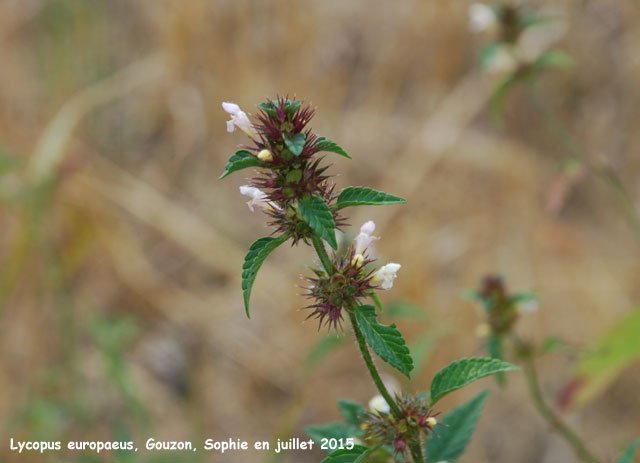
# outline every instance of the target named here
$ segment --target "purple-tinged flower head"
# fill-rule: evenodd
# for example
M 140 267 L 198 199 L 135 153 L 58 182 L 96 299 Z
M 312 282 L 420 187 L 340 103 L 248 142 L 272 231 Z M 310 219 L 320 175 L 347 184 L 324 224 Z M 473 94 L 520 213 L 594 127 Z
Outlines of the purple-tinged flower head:
M 272 217 L 271 225 L 275 227 L 275 233 L 287 233 L 295 244 L 301 239 L 306 242 L 314 234 L 299 214 L 297 205 L 300 200 L 315 197 L 322 199 L 330 208 L 336 228 L 340 229 L 346 221 L 333 206 L 338 196 L 334 193 L 334 185 L 326 171 L 329 166 L 321 164 L 323 158 L 315 156 L 323 149 L 322 140 L 310 129 L 309 124 L 315 113 L 314 109 L 300 101 L 281 97 L 259 104 L 252 124 L 247 115 L 234 103 L 224 103 L 223 107 L 233 118 L 227 122 L 228 131 L 232 131 L 236 126 L 249 134 L 252 144 L 243 147 L 247 156 L 255 156 L 255 161 L 250 165 L 260 168 L 258 175 L 251 180 L 250 186 L 260 191 L 265 196 L 260 198 L 261 203 L 271 206 L 263 210 Z
M 481 325 L 482 329 L 480 334 L 501 336 L 509 333 L 520 315 L 533 312 L 537 309 L 537 302 L 534 296 L 528 293 L 520 293 L 510 294 L 507 290 L 503 278 L 498 275 L 489 275 L 484 278 L 479 290 L 475 292 L 475 297 L 481 301 L 487 315 L 487 325 Z
M 433 414 L 431 409 L 426 404 L 424 400 L 414 395 L 405 395 L 395 398 L 395 404 L 401 413 L 401 417 L 394 416 L 387 407 L 380 406 L 380 401 L 375 398 L 370 402 L 369 412 L 364 416 L 361 427 L 364 432 L 364 440 L 369 441 L 373 444 L 380 444 L 393 446 L 395 455 L 407 453 L 407 442 L 414 442 L 419 439 L 430 434 L 438 423 L 436 417 L 439 413 Z
M 313 269 L 315 276 L 305 278 L 309 285 L 304 287 L 307 291 L 306 296 L 313 300 L 313 303 L 304 308 L 313 310 L 307 318 L 315 318 L 319 320 L 319 327 L 323 325 L 337 329 L 341 324 L 343 316 L 343 310 L 348 310 L 351 305 L 360 305 L 360 299 L 366 296 L 368 292 L 372 290 L 371 279 L 374 271 L 368 271 L 364 269 L 371 261 L 366 259 L 359 261 L 353 259 L 354 255 L 353 250 L 338 258 L 334 253 L 332 260 L 333 269 L 330 276 L 325 270 Z

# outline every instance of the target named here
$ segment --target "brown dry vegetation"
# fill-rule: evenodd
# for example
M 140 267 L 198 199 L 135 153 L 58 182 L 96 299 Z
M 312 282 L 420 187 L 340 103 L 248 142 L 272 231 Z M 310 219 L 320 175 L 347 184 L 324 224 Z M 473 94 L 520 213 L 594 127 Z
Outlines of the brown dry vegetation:
M 384 301 L 408 300 L 428 311 L 428 332 L 437 337 L 425 366 L 407 388 L 424 391 L 434 373 L 455 358 L 482 354 L 482 342 L 474 335 L 481 314 L 459 295 L 488 272 L 503 272 L 511 288 L 536 290 L 541 309 L 518 325 L 523 336 L 540 341 L 550 334 L 561 336 L 577 349 L 585 348 L 605 329 L 638 304 L 639 244 L 608 186 L 592 174 L 571 188 L 560 211 L 550 214 L 547 202 L 568 152 L 547 132 L 527 92 L 518 88 L 507 99 L 505 125 L 497 128 L 487 116 L 487 100 L 497 80 L 476 70 L 477 52 L 489 38 L 468 33 L 466 1 L 333 1 L 4 0 L 0 2 L 0 145 L 23 165 L 0 178 L 0 370 L 1 462 L 59 461 L 56 454 L 20 456 L 9 451 L 9 438 L 40 440 L 120 440 L 131 434 L 141 448 L 146 438 L 271 440 L 277 435 L 302 437 L 304 425 L 339 420 L 335 400 L 342 397 L 365 402 L 376 393 L 350 340 L 308 374 L 300 364 L 323 333 L 297 309 L 306 303 L 295 288 L 312 257 L 310 249 L 282 247 L 268 259 L 256 281 L 250 321 L 243 314 L 240 271 L 245 250 L 254 239 L 267 234 L 261 213 L 250 214 L 237 190 L 248 174 L 240 173 L 220 182 L 215 181 L 242 136 L 226 133 L 220 101 L 234 101 L 247 110 L 270 95 L 294 94 L 317 106 L 316 131 L 339 142 L 354 159 L 330 158 L 338 187 L 363 184 L 408 198 L 405 207 L 352 209 L 354 227 L 371 218 L 378 225 L 380 259 L 403 263 L 397 283 Z M 591 163 L 610 163 L 637 204 L 640 200 L 638 147 L 640 139 L 640 4 L 622 0 L 563 1 L 571 27 L 559 46 L 575 59 L 572 70 L 546 72 L 539 81 L 548 108 L 586 146 Z M 441 402 L 443 412 L 484 388 L 494 389 L 464 462 L 574 462 L 570 449 L 548 428 L 528 402 L 522 376 L 516 373 L 503 391 L 488 379 Z M 622 446 L 640 434 L 640 373 L 632 368 L 593 400 L 564 414 L 604 461 L 613 461 Z M 539 361 L 544 392 L 552 403 L 571 378 L 575 352 L 546 356 Z M 273 454 L 248 452 L 225 457 L 195 455 L 191 461 L 277 461 Z M 410 341 L 420 338 L 425 326 L 401 319 L 397 322 Z M 321 454 L 297 453 L 280 461 L 321 461 Z M 114 455 L 100 455 L 100 461 L 118 461 Z

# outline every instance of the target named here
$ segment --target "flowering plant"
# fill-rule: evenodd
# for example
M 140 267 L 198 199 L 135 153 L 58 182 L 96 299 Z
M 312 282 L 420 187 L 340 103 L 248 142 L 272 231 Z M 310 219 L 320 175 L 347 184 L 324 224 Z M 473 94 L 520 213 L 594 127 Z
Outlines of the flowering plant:
M 388 364 L 410 379 L 413 361 L 404 339 L 394 323 L 388 326 L 378 323 L 378 315 L 383 309 L 376 291 L 391 289 L 401 265 L 391 262 L 377 268 L 373 254 L 375 225 L 371 220 L 362 225 L 353 244 L 339 254 L 335 231 L 347 227 L 343 209 L 354 206 L 403 204 L 403 198 L 366 187 L 350 186 L 337 193 L 319 153 L 328 152 L 352 159 L 346 151 L 330 139 L 317 135 L 308 126 L 315 110 L 299 101 L 281 97 L 261 103 L 253 120 L 236 104 L 223 102 L 223 109 L 232 116 L 226 127 L 231 132 L 238 127 L 249 136 L 251 143 L 231 156 L 220 179 L 245 168 L 259 168 L 258 172 L 249 185 L 240 186 L 240 192 L 252 198 L 247 204 L 251 210 L 262 209 L 273 229 L 273 236 L 259 238 L 250 247 L 243 264 L 242 283 L 245 309 L 248 317 L 252 288 L 261 265 L 272 251 L 290 239 L 293 246 L 301 242 L 314 248 L 320 262 L 306 279 L 307 296 L 312 301 L 306 308 L 311 311 L 307 318 L 316 318 L 321 325 L 342 331 L 344 319 L 348 321 L 367 369 L 380 395 L 370 402 L 369 409 L 355 402 L 343 401 L 337 403 L 346 423 L 307 427 L 306 431 L 315 441 L 332 438 L 336 444 L 324 462 L 328 463 L 385 460 L 424 462 L 452 461 L 460 457 L 469 441 L 487 395 L 486 391 L 447 414 L 439 423 L 433 408 L 442 397 L 483 377 L 516 369 L 513 365 L 496 358 L 472 358 L 455 361 L 434 375 L 428 392 L 418 395 L 397 393 L 394 397 L 383 382 L 371 356 L 370 349 Z

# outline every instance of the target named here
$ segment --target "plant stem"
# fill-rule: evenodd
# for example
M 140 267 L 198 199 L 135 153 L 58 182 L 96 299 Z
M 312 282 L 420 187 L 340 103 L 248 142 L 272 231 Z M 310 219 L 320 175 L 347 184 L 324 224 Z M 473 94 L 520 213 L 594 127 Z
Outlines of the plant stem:
M 571 430 L 554 412 L 546 402 L 542 394 L 534 361 L 530 351 L 521 351 L 521 357 L 524 363 L 523 367 L 531 397 L 536 408 L 542 416 L 553 428 L 559 432 L 572 447 L 577 456 L 585 463 L 600 463 L 598 459 L 592 454 L 580 437 Z
M 350 320 L 362 357 L 373 381 L 382 396 L 389 405 L 392 413 L 398 419 L 402 419 L 404 416 L 382 381 L 371 357 L 363 335 L 357 323 L 355 312 L 356 308 L 352 306 L 348 311 Z M 414 463 L 423 463 L 422 451 L 419 441 L 408 443 L 413 457 Z
M 311 239 L 312 239 L 312 244 L 325 269 L 330 276 L 333 272 L 333 267 L 330 260 L 328 255 L 325 250 L 324 245 L 321 238 L 314 234 Z
M 347 311 L 360 352 L 364 362 L 375 385 L 380 393 L 388 404 L 394 416 L 398 419 L 403 419 L 402 413 L 383 382 L 376 368 L 356 319 L 355 314 L 356 307 L 352 304 Z M 311 237 L 313 246 L 325 269 L 330 276 L 333 272 L 333 267 L 320 237 L 315 235 Z M 423 463 L 422 451 L 419 440 L 409 444 L 413 458 L 414 463 Z
M 348 311 L 349 316 L 358 345 L 363 359 L 366 365 L 372 379 L 380 393 L 389 405 L 392 412 L 396 418 L 402 418 L 403 416 L 400 410 L 382 381 L 371 357 L 363 335 L 357 323 L 355 315 L 355 307 L 351 307 Z
M 559 122 L 554 113 L 547 108 L 542 102 L 541 92 L 535 84 L 530 85 L 530 96 L 535 108 L 540 114 L 540 120 L 545 129 L 549 131 L 553 137 L 557 139 L 573 156 L 577 160 L 590 171 L 599 177 L 609 186 L 614 194 L 636 237 L 640 240 L 640 215 L 637 210 L 630 195 L 621 180 L 618 174 L 609 166 L 598 167 L 589 162 L 586 155 L 587 151 L 581 143 Z

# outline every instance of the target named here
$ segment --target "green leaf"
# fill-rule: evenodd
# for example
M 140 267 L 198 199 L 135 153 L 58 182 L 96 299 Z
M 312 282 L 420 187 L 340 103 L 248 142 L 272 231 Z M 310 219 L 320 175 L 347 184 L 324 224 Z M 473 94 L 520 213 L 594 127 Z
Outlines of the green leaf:
M 335 233 L 335 225 L 331 211 L 326 203 L 320 197 L 312 196 L 312 197 L 301 199 L 298 203 L 298 208 L 300 213 L 305 221 L 311 228 L 315 232 L 328 243 L 333 249 L 337 249 L 337 243 Z
M 431 403 L 434 404 L 445 395 L 461 388 L 469 384 L 474 381 L 499 372 L 518 370 L 518 367 L 510 364 L 499 359 L 482 357 L 476 358 L 461 359 L 453 362 L 435 374 L 430 387 L 431 395 Z
M 483 391 L 470 401 L 456 408 L 445 416 L 441 422 L 443 426 L 439 426 L 436 432 L 430 434 L 427 438 L 425 456 L 428 462 L 440 462 L 442 461 L 453 462 L 463 454 L 470 440 L 475 428 L 476 424 L 489 393 L 489 391 Z
M 374 303 L 379 312 L 382 313 L 384 312 L 384 308 L 381 301 L 375 291 L 370 291 L 369 295 Z
M 357 427 L 359 429 L 362 417 L 368 412 L 365 407 L 358 403 L 353 401 L 339 400 L 338 405 L 341 414 L 346 423 L 353 426 Z
M 584 384 L 577 393 L 576 403 L 581 404 L 598 394 L 614 381 L 617 376 L 626 368 L 640 359 L 640 309 L 636 309 L 613 326 L 597 341 L 595 345 L 588 349 L 578 363 L 577 368 L 578 377 L 582 379 Z
M 252 287 L 259 269 L 268 255 L 281 244 L 287 240 L 288 236 L 286 234 L 276 238 L 270 237 L 264 237 L 257 240 L 251 245 L 247 254 L 243 265 L 242 280 L 242 285 L 246 315 L 250 319 L 249 303 Z
M 541 54 L 536 60 L 533 66 L 536 70 L 540 70 L 552 68 L 561 69 L 568 69 L 573 65 L 573 61 L 571 57 L 565 53 L 561 51 L 557 50 L 550 50 Z
M 408 348 L 401 334 L 396 328 L 395 324 L 388 326 L 378 324 L 374 307 L 369 305 L 364 305 L 357 308 L 355 314 L 358 325 L 362 332 L 367 343 L 374 351 L 378 355 L 385 361 L 408 377 L 410 377 L 410 373 L 413 368 L 413 362 Z
M 319 445 L 324 438 L 329 439 L 335 438 L 336 439 L 343 439 L 357 437 L 360 433 L 358 428 L 348 424 L 342 423 L 328 423 L 328 424 L 308 426 L 304 428 L 304 432 Z
M 305 373 L 307 373 L 314 369 L 326 356 L 341 346 L 346 344 L 345 343 L 348 338 L 335 335 L 328 335 L 315 344 L 307 355 L 302 364 L 302 368 Z
M 546 338 L 538 348 L 537 353 L 541 355 L 552 352 L 561 350 L 568 347 L 568 343 L 563 339 L 559 337 L 555 336 L 551 336 Z
M 637 450 L 640 446 L 640 438 L 632 442 L 624 454 L 618 459 L 616 463 L 633 463 L 634 457 Z
M 506 98 L 511 90 L 520 80 L 520 78 L 513 75 L 509 75 L 502 79 L 498 84 L 493 91 L 488 101 L 489 113 L 494 123 L 501 124 L 503 117 L 503 108 Z
M 277 118 L 277 113 L 275 109 L 273 104 L 269 102 L 262 102 L 257 105 L 257 106 L 270 116 L 275 118 L 276 116 Z
M 355 445 L 353 449 L 348 450 L 344 449 L 337 450 L 333 452 L 326 458 L 321 463 L 357 463 L 364 462 L 363 458 L 374 450 L 376 448 L 368 448 L 361 445 Z
M 343 150 L 340 146 L 331 140 L 327 138 L 323 137 L 318 137 L 314 146 L 322 151 L 335 153 L 345 157 L 349 159 L 352 159 L 350 155 Z
M 412 342 L 410 350 L 415 370 L 417 371 L 421 371 L 432 349 L 436 339 L 435 336 L 429 333 L 425 333 Z
M 306 134 L 301 132 L 297 134 L 290 138 L 285 134 L 282 135 L 285 143 L 287 147 L 295 156 L 299 156 L 302 152 L 305 144 L 306 138 Z
M 230 157 L 225 167 L 225 170 L 219 179 L 223 179 L 230 174 L 236 171 L 251 167 L 266 167 L 264 163 L 254 156 L 248 151 L 244 150 L 240 150 Z
M 405 199 L 400 197 L 365 187 L 347 187 L 339 195 L 335 208 L 340 209 L 351 206 L 366 205 L 382 205 L 401 204 L 406 203 Z
M 390 317 L 400 317 L 422 322 L 427 322 L 429 318 L 429 315 L 425 308 L 406 301 L 396 301 L 391 303 L 387 309 L 387 315 Z

